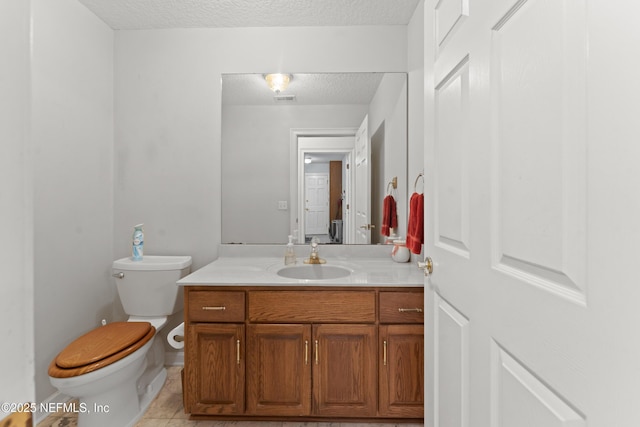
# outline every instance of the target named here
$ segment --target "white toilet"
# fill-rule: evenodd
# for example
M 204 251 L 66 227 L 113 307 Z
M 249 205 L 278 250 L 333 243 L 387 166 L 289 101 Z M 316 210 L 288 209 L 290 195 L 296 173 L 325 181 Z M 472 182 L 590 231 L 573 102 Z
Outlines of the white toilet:
M 168 316 L 183 308 L 183 296 L 176 282 L 190 272 L 191 256 L 144 256 L 143 261 L 133 261 L 128 257 L 113 262 L 112 270 L 117 283 L 118 293 L 125 311 L 129 316 L 128 322 L 114 322 L 97 328 L 80 337 L 67 346 L 49 365 L 49 377 L 52 385 L 68 396 L 78 398 L 78 427 L 132 427 L 143 414 L 164 383 L 167 374 L 164 365 L 164 341 L 156 338 L 167 321 Z

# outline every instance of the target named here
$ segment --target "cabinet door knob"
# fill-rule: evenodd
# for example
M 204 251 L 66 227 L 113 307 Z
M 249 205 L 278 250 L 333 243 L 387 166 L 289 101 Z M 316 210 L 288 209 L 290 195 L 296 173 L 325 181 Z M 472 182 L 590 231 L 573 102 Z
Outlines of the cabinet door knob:
M 315 363 L 317 366 L 319 362 L 318 349 L 318 340 L 315 340 Z
M 308 347 L 309 343 L 308 340 L 305 340 L 305 356 L 304 354 L 305 365 L 308 365 Z
M 237 363 L 239 366 L 240 362 L 240 340 L 238 339 L 236 343 L 237 357 Z

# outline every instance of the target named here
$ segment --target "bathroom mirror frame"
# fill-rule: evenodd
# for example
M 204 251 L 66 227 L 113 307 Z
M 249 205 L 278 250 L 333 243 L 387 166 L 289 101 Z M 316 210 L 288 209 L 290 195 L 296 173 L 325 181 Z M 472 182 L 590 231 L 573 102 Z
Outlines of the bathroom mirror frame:
M 298 171 L 302 168 L 305 151 L 297 150 L 297 136 L 354 136 L 361 116 L 369 116 L 370 125 L 368 135 L 371 141 L 379 140 L 383 151 L 386 144 L 386 167 L 372 174 L 371 191 L 378 195 L 379 201 L 371 204 L 381 212 L 381 201 L 389 190 L 388 183 L 395 177 L 399 186 L 392 190 L 398 204 L 399 235 L 406 230 L 407 172 L 408 167 L 407 126 L 408 109 L 407 72 L 380 73 L 311 73 L 295 74 L 289 89 L 281 94 L 294 93 L 298 99 L 293 103 L 279 104 L 271 98 L 275 95 L 267 91 L 262 74 L 222 74 L 222 243 L 269 244 L 286 243 L 287 236 L 300 227 L 301 209 L 297 201 L 303 199 L 302 185 Z M 306 108 L 309 115 L 318 110 L 321 117 L 328 110 L 335 110 L 341 119 L 334 118 L 318 123 L 308 117 L 300 123 L 286 122 L 286 138 L 283 131 L 275 138 L 271 138 L 268 131 L 259 130 L 264 123 L 269 121 L 269 113 L 274 122 L 287 121 L 294 108 Z M 350 87 L 349 91 L 338 85 L 321 87 L 320 92 L 330 93 L 336 98 L 335 102 L 311 105 L 317 101 L 308 101 L 295 83 L 302 83 L 309 77 L 319 81 L 328 76 L 334 79 L 343 79 Z M 246 94 L 239 93 L 228 81 L 251 76 L 251 91 L 261 91 L 261 106 L 247 104 Z M 353 79 L 371 75 L 380 77 L 368 99 L 348 94 L 358 90 Z M 346 155 L 352 150 L 342 147 L 335 149 L 317 147 L 310 152 L 341 152 Z M 343 200 L 344 207 L 352 207 L 355 190 Z M 372 231 L 373 243 L 382 243 L 378 227 Z M 391 99 L 393 106 L 382 105 L 379 99 Z M 354 230 L 353 222 L 348 223 L 344 215 L 345 229 Z M 295 242 L 304 243 L 304 233 L 300 232 Z M 280 165 L 262 170 L 263 163 Z M 345 232 L 342 243 L 352 243 Z M 244 194 L 250 201 L 238 202 Z M 287 207 L 282 210 L 278 207 L 284 202 Z M 234 231 L 242 228 L 243 236 Z M 243 109 L 252 113 L 243 116 Z M 265 193 L 270 193 L 268 198 L 261 198 Z M 343 178 L 353 180 L 348 174 Z M 380 82 L 387 78 L 385 86 Z M 398 81 L 402 82 L 397 90 Z M 275 229 L 282 230 L 274 234 Z

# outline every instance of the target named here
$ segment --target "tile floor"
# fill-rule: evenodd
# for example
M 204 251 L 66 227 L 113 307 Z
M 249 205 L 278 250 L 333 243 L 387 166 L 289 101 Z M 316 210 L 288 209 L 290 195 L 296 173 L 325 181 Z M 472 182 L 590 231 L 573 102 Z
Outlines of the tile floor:
M 192 421 L 188 419 L 188 414 L 183 413 L 181 379 L 180 372 L 183 367 L 169 367 L 167 381 L 141 420 L 134 427 L 361 427 L 365 426 L 372 427 L 393 427 L 397 426 L 408 427 L 414 427 L 423 426 L 423 424 L 374 424 L 352 423 L 327 423 L 305 422 L 258 422 L 236 421 Z M 76 416 L 70 413 L 56 413 L 50 415 L 36 426 L 38 427 L 77 427 Z

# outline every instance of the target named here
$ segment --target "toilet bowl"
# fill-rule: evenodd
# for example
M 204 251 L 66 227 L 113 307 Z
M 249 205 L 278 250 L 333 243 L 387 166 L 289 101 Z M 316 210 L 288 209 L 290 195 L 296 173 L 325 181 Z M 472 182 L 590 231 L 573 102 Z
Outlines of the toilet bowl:
M 182 309 L 182 297 L 175 282 L 190 272 L 191 256 L 145 256 L 144 260 L 134 262 L 127 257 L 113 262 L 114 276 L 118 282 L 118 293 L 129 318 L 126 322 L 114 322 L 94 329 L 74 340 L 56 356 L 49 366 L 50 383 L 62 393 L 79 401 L 77 408 L 79 427 L 133 426 L 143 414 L 166 380 L 163 340 L 156 338 L 167 322 L 167 316 Z

